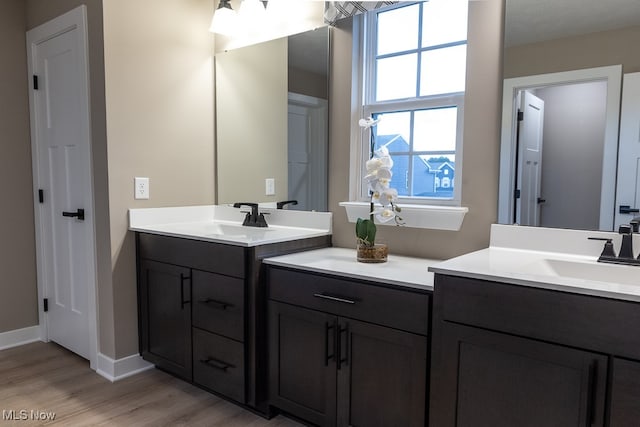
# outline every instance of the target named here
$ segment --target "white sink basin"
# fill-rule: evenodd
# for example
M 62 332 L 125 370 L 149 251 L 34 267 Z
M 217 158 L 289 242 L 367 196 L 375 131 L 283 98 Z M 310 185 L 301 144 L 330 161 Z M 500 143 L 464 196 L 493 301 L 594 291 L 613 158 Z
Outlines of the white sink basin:
M 640 267 L 601 263 L 585 261 L 586 262 L 555 259 L 543 259 L 524 266 L 523 271 L 530 274 L 579 279 L 583 280 L 623 284 L 640 286 Z

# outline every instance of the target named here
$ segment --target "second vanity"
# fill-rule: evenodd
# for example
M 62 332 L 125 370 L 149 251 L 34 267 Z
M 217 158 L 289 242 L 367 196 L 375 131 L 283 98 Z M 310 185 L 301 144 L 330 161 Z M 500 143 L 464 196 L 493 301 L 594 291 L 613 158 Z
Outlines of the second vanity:
M 449 426 L 631 426 L 638 425 L 640 418 L 640 270 L 636 267 L 602 264 L 596 262 L 603 243 L 586 240 L 592 235 L 617 238 L 612 234 L 493 225 L 490 248 L 446 261 L 429 269 L 435 273 L 434 292 L 430 408 L 430 426 Z

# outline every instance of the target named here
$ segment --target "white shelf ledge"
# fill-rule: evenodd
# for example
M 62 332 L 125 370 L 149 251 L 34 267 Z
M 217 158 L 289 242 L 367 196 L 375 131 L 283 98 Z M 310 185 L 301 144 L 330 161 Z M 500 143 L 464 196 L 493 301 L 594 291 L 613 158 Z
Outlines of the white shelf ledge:
M 461 228 L 464 217 L 468 211 L 467 207 L 440 206 L 430 205 L 416 205 L 400 204 L 401 211 L 400 215 L 403 219 L 406 227 L 442 230 L 457 231 Z M 364 218 L 368 217 L 370 210 L 370 204 L 366 202 L 341 202 L 338 204 L 346 209 L 349 222 L 355 223 L 358 218 Z M 396 226 L 392 220 L 390 223 L 381 225 L 387 225 Z

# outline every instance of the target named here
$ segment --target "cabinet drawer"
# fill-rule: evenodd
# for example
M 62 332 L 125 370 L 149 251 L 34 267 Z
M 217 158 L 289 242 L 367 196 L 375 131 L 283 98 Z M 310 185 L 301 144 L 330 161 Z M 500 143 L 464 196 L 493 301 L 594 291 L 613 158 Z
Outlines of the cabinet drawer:
M 194 326 L 240 341 L 244 341 L 244 280 L 197 270 L 192 270 L 193 317 L 192 321 Z
M 137 233 L 139 257 L 177 265 L 188 266 L 192 268 L 209 271 L 240 278 L 245 277 L 245 248 L 230 245 L 158 235 L 142 233 Z
M 338 315 L 366 321 L 420 334 L 427 335 L 429 319 L 430 295 L 409 290 L 388 288 L 371 283 L 351 280 L 330 276 L 325 276 L 312 273 L 275 267 L 268 267 L 269 298 L 279 301 Z
M 631 302 L 529 287 L 453 276 L 435 275 L 435 310 L 440 312 L 444 320 L 470 325 L 611 354 L 619 355 L 640 360 L 640 334 L 629 332 L 640 330 L 640 304 Z
M 201 330 L 193 327 L 193 381 L 197 384 L 224 395 L 245 404 L 244 369 L 244 348 L 243 344 L 218 335 Z

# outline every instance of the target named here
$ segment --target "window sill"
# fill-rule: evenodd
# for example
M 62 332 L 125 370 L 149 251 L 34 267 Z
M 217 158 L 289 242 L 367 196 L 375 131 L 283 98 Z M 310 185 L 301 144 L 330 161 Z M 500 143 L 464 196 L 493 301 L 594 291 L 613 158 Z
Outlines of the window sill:
M 455 231 L 460 230 L 465 215 L 468 211 L 467 207 L 436 206 L 434 205 L 412 205 L 402 204 L 398 206 L 403 210 L 400 214 L 405 223 L 404 226 L 412 228 L 418 228 Z M 358 218 L 365 218 L 369 215 L 370 204 L 366 202 L 341 202 L 338 204 L 346 209 L 349 222 L 355 223 Z M 393 221 L 387 224 L 379 224 L 395 226 Z

